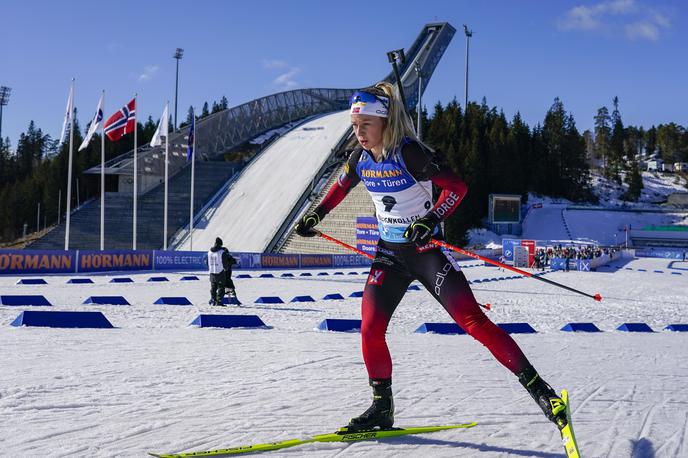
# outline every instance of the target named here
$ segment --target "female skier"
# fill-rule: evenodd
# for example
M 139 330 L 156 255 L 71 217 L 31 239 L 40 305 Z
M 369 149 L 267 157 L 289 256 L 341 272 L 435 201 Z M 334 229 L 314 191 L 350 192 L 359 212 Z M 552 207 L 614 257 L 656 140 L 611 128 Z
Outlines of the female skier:
M 304 216 L 295 227 L 297 234 L 306 237 L 317 235 L 313 228 L 341 202 L 352 188 L 362 181 L 374 201 L 380 234 L 376 256 L 372 264 L 362 299 L 362 352 L 373 393 L 373 404 L 361 415 L 350 420 L 348 430 L 355 431 L 392 428 L 394 421 L 394 405 L 392 393 L 392 362 L 385 338 L 387 327 L 393 313 L 413 279 L 419 280 L 460 326 L 489 350 L 499 362 L 512 372 L 544 411 L 545 415 L 561 429 L 566 425 L 565 405 L 554 390 L 541 378 L 513 339 L 487 318 L 476 301 L 465 277 L 454 260 L 430 242 L 432 238 L 442 239 L 440 223 L 456 209 L 467 192 L 465 183 L 417 139 L 397 91 L 390 83 L 383 83 L 355 92 L 351 98 L 351 123 L 361 148 L 352 152 L 342 173 L 319 206 Z M 433 202 L 432 189 L 433 183 L 443 190 Z

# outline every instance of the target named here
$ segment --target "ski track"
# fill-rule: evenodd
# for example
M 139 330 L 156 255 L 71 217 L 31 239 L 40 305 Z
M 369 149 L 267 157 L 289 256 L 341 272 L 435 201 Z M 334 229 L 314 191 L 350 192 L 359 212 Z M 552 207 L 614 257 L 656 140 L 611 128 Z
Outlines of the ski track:
M 108 457 L 144 456 L 146 451 L 185 451 L 220 448 L 304 437 L 333 431 L 368 407 L 371 397 L 358 334 L 313 331 L 323 318 L 360 318 L 360 298 L 269 306 L 251 303 L 260 295 L 279 295 L 286 301 L 297 295 L 349 294 L 362 289 L 365 277 L 257 278 L 234 280 L 246 307 L 219 309 L 207 306 L 207 282 L 178 282 L 181 272 L 169 273 L 170 283 L 162 286 L 144 283 L 149 274 L 134 274 L 135 284 L 108 284 L 109 276 L 94 276 L 95 285 L 66 285 L 67 276 L 47 276 L 48 286 L 15 285 L 17 278 L 0 277 L 2 294 L 43 294 L 55 305 L 54 310 L 100 310 L 118 327 L 112 330 L 70 330 L 9 327 L 23 307 L 0 307 L 0 444 L 3 456 Z M 587 291 L 599 291 L 605 299 L 601 304 L 524 279 L 473 285 L 477 300 L 494 304 L 488 315 L 495 323 L 528 321 L 539 334 L 513 336 L 537 369 L 556 390 L 567 388 L 571 395 L 577 437 L 584 457 L 682 457 L 688 455 L 688 402 L 684 388 L 688 383 L 688 335 L 681 333 L 632 334 L 614 331 L 621 322 L 648 322 L 657 332 L 670 323 L 688 323 L 688 283 L 685 276 L 657 274 L 652 270 L 665 270 L 670 261 L 655 259 L 627 260 L 633 271 L 548 273 L 547 278 Z M 373 442 L 314 444 L 268 453 L 275 457 L 394 457 L 398 456 L 449 457 L 563 457 L 559 436 L 515 378 L 495 361 L 486 349 L 468 336 L 421 335 L 413 332 L 422 322 L 450 322 L 445 310 L 424 290 L 408 292 L 390 323 L 387 339 L 394 362 L 396 417 L 398 426 L 477 421 L 475 428 Z M 248 330 L 196 329 L 188 325 L 200 313 L 258 314 L 271 329 Z M 126 307 L 80 305 L 86 296 L 121 294 L 133 304 Z M 595 322 L 604 332 L 596 334 L 559 332 L 566 322 Z M 196 305 L 190 308 L 152 305 L 162 295 L 186 296 Z M 493 268 L 481 266 L 464 270 L 469 279 L 495 277 Z

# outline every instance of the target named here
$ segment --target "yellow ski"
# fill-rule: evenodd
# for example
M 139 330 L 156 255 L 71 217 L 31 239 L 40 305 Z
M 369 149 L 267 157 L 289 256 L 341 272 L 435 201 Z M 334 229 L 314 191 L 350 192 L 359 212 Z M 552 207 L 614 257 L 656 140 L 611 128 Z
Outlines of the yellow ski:
M 568 458 L 580 458 L 580 454 L 576 440 L 573 428 L 568 393 L 567 389 L 562 391 L 561 397 L 566 407 L 567 425 L 560 431 L 561 433 L 562 441 Z
M 444 430 L 475 427 L 477 422 L 449 425 L 419 427 L 353 432 L 347 432 L 346 427 L 336 433 L 318 435 L 305 439 L 294 439 L 262 444 L 255 444 L 223 449 L 172 454 L 166 453 L 149 453 L 152 457 L 163 458 L 217 457 L 248 453 L 254 453 L 282 449 L 315 442 L 351 442 L 356 441 L 382 439 L 407 435 L 431 433 Z

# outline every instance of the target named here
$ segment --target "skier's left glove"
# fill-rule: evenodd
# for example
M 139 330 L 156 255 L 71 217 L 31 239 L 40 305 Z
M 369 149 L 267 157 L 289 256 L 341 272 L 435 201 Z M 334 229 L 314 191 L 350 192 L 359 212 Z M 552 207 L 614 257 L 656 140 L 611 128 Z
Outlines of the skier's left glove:
M 433 212 L 429 212 L 429 213 L 410 224 L 403 234 L 405 238 L 407 238 L 409 242 L 414 243 L 418 246 L 426 245 L 430 240 L 435 229 L 441 221 L 439 217 Z

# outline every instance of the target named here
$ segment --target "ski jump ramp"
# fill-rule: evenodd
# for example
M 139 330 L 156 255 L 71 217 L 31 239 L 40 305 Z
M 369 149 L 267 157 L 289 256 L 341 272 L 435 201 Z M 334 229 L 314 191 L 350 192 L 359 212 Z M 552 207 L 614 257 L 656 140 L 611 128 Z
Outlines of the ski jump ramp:
M 220 237 L 229 251 L 263 252 L 293 208 L 295 203 L 310 185 L 312 180 L 331 154 L 332 150 L 350 127 L 349 111 L 347 110 L 321 116 L 306 122 L 285 134 L 253 160 L 230 187 L 228 193 L 222 201 L 218 203 L 211 218 L 194 228 L 193 238 L 186 237 L 176 249 L 181 250 L 196 250 L 209 249 L 214 243 L 216 237 Z

